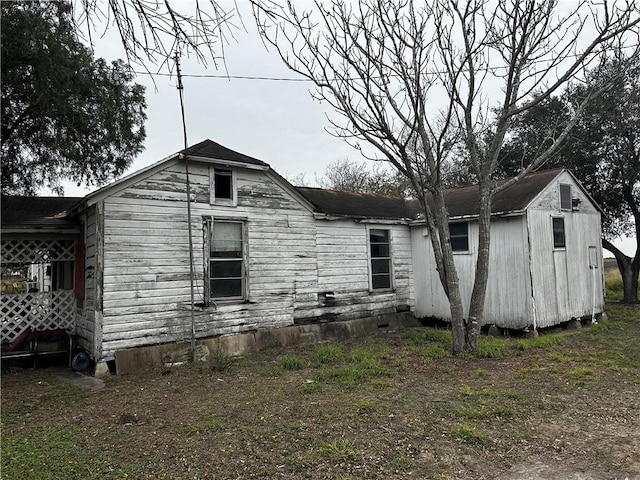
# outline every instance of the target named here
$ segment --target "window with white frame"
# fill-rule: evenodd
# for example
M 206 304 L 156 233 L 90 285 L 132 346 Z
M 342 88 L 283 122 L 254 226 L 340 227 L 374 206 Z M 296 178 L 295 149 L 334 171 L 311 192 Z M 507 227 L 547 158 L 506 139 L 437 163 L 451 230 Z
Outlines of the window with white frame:
M 245 267 L 244 260 L 245 242 L 244 223 L 239 221 L 213 220 L 208 223 L 208 248 L 209 252 L 208 271 L 208 297 L 213 300 L 243 300 L 245 296 Z
M 385 229 L 369 229 L 369 241 L 371 281 L 371 290 L 386 290 L 391 289 L 392 285 L 391 257 L 390 242 L 390 231 Z
M 235 175 L 233 170 L 227 168 L 211 167 L 210 174 L 210 178 L 211 204 L 227 204 L 236 205 L 236 198 Z
M 563 217 L 552 217 L 553 239 L 553 244 L 555 249 L 561 249 L 566 247 L 565 232 L 565 225 Z
M 449 223 L 450 239 L 451 246 L 453 252 L 469 252 L 469 245 L 468 222 L 462 222 L 458 223 Z

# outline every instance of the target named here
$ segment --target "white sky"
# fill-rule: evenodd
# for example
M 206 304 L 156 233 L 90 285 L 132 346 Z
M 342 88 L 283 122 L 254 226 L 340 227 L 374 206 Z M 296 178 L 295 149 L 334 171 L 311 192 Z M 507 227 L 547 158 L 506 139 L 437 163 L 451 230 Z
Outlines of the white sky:
M 247 4 L 239 2 L 246 31 L 238 29 L 235 33 L 236 40 L 225 47 L 226 68 L 201 65 L 193 58 L 183 58 L 181 64 L 183 79 L 188 142 L 191 145 L 208 138 L 234 150 L 267 162 L 279 173 L 290 179 L 303 174 L 312 183 L 315 174 L 322 175 L 328 163 L 345 158 L 360 162 L 364 160 L 360 153 L 345 142 L 330 135 L 325 129 L 329 124 L 325 116 L 339 117 L 311 98 L 310 92 L 314 87 L 310 82 L 213 78 L 195 78 L 188 75 L 223 75 L 251 77 L 300 78 L 286 68 L 275 51 L 268 51 L 260 40 Z M 145 150 L 133 163 L 125 174 L 130 174 L 183 148 L 183 137 L 176 77 L 156 76 L 154 82 L 147 74 L 139 74 L 135 81 L 146 86 L 147 113 Z M 111 27 L 103 38 L 94 39 L 95 55 L 110 60 L 125 57 L 115 29 Z M 98 187 L 83 188 L 70 183 L 65 183 L 65 196 L 83 196 Z M 628 256 L 634 253 L 633 243 L 627 239 L 616 243 Z

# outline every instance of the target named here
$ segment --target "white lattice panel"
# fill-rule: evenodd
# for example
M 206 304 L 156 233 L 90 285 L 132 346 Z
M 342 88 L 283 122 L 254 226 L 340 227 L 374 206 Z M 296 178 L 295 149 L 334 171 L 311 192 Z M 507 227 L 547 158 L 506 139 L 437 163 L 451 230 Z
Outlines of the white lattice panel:
M 21 263 L 48 263 L 54 261 L 61 261 L 74 260 L 74 242 L 71 240 L 37 240 L 3 239 L 1 242 L 1 251 L 2 263 L 6 264 Z
M 2 328 L 0 334 L 0 341 L 10 343 L 23 332 L 31 328 L 35 330 L 65 329 L 73 331 L 75 323 L 75 301 L 73 291 L 69 290 L 58 290 L 51 292 L 15 294 L 1 294 L 0 299 L 0 310 L 2 314 Z

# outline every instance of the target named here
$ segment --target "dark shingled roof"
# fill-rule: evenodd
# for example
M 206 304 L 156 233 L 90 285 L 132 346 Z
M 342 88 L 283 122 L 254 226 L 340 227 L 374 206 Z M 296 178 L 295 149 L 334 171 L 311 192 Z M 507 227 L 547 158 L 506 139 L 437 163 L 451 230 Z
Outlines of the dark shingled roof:
M 523 210 L 563 169 L 544 170 L 528 174 L 515 184 L 495 195 L 492 201 L 492 210 L 493 214 L 519 211 Z M 479 190 L 478 185 L 447 190 L 444 194 L 450 217 L 479 215 Z M 498 183 L 506 183 L 506 179 Z
M 191 146 L 181 151 L 182 154 L 203 157 L 213 159 L 225 160 L 250 164 L 268 167 L 268 164 L 262 161 L 243 154 L 232 150 L 208 139 Z
M 1 208 L 1 223 L 2 229 L 17 228 L 21 229 L 40 228 L 69 229 L 78 226 L 72 219 L 66 216 L 66 211 L 82 199 L 78 197 L 36 197 L 14 196 L 3 196 Z
M 406 200 L 401 198 L 306 187 L 296 187 L 297 191 L 301 194 L 321 212 L 327 214 L 358 218 L 402 219 L 407 218 L 416 219 L 421 212 L 417 200 Z M 492 213 L 502 213 L 522 211 L 563 169 L 554 169 L 535 172 L 527 175 L 516 184 L 495 195 L 492 202 Z M 450 217 L 475 216 L 479 215 L 479 186 L 470 186 L 454 189 L 450 189 L 445 192 L 445 197 L 449 211 Z
M 321 212 L 326 214 L 362 218 L 398 219 L 415 217 L 417 211 L 412 207 L 413 203 L 402 198 L 396 197 L 331 190 L 307 187 L 295 187 L 298 192 Z

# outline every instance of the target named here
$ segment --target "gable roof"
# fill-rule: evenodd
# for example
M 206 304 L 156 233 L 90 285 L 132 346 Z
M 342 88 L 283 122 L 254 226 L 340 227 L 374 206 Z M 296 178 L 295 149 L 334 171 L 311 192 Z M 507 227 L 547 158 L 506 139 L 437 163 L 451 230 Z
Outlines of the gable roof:
M 257 165 L 265 167 L 270 167 L 267 163 L 257 159 L 232 150 L 208 139 L 205 140 L 180 151 L 178 154 L 202 158 L 224 160 L 253 165 Z
M 403 219 L 418 219 L 422 212 L 416 200 L 385 196 L 307 187 L 295 187 L 319 212 L 332 215 L 356 218 Z M 517 183 L 495 195 L 492 201 L 492 213 L 496 215 L 524 211 L 540 192 L 565 170 L 561 168 L 543 170 L 527 174 Z M 472 217 L 479 215 L 479 187 L 476 185 L 445 190 L 445 199 L 451 218 Z M 498 185 L 505 183 L 508 179 L 498 181 Z
M 294 187 L 300 194 L 316 207 L 319 212 L 331 215 L 359 218 L 400 219 L 414 218 L 418 212 L 415 208 L 414 202 L 403 198 L 343 191 L 306 187 Z
M 49 231 L 74 230 L 78 228 L 77 223 L 67 215 L 67 211 L 82 198 L 76 197 L 37 197 L 15 196 L 3 196 L 1 208 L 1 226 L 4 233 L 8 231 L 24 231 L 28 230 Z
M 543 170 L 527 174 L 520 181 L 495 195 L 492 200 L 492 214 L 500 214 L 522 211 L 534 200 L 537 195 L 559 175 L 565 170 L 561 168 Z M 445 200 L 451 217 L 477 216 L 479 212 L 479 186 L 472 186 L 450 189 L 445 192 Z M 510 179 L 498 181 L 498 184 L 503 184 Z
M 221 163 L 227 165 L 244 166 L 248 168 L 267 170 L 271 167 L 265 162 L 232 150 L 208 139 L 172 154 L 165 158 L 106 185 L 84 197 L 85 204 L 89 206 L 110 195 L 158 172 L 172 164 L 176 164 L 185 157 L 197 161 L 213 163 Z

